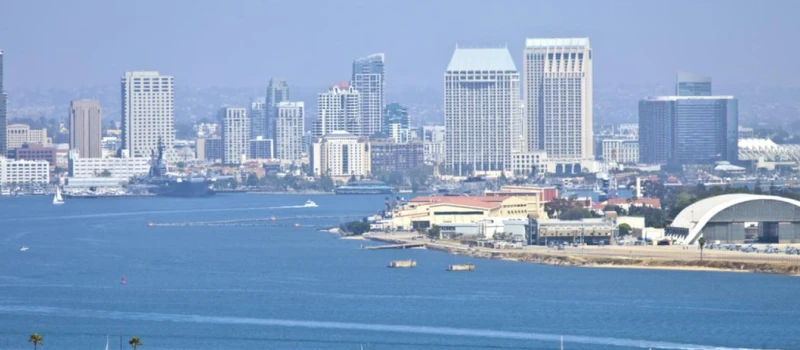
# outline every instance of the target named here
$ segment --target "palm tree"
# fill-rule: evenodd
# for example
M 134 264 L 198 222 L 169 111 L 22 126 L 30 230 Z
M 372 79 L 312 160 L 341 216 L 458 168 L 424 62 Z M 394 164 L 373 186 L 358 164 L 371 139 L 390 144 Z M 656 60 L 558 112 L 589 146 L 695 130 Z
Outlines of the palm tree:
M 700 259 L 702 262 L 703 258 L 703 251 L 706 240 L 705 239 L 702 235 L 698 240 L 698 243 L 700 247 Z
M 43 338 L 41 335 L 37 333 L 32 333 L 34 334 L 31 334 L 28 340 L 29 343 L 33 343 L 34 347 L 34 350 L 36 350 L 40 344 L 42 346 Z
M 138 337 L 132 337 L 128 342 L 131 347 L 135 350 L 138 349 L 136 348 L 143 345 Z

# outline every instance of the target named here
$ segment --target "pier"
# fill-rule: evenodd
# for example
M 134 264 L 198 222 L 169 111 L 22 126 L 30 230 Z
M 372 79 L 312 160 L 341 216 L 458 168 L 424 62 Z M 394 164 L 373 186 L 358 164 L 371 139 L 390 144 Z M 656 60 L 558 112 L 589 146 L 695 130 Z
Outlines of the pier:
M 456 264 L 452 265 L 448 265 L 447 271 L 455 271 L 453 272 L 462 271 L 474 271 L 475 267 L 473 264 Z
M 388 245 L 372 246 L 368 246 L 362 248 L 368 250 L 393 249 L 404 249 L 423 248 L 427 247 L 425 243 L 405 243 L 403 244 L 394 244 Z

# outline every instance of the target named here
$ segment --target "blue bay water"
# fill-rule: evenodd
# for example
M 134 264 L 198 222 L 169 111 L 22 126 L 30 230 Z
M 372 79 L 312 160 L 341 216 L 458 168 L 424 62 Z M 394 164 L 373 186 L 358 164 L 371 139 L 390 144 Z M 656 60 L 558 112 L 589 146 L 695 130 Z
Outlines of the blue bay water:
M 235 194 L 206 199 L 177 199 L 165 198 L 70 200 L 63 206 L 52 206 L 48 197 L 0 198 L 0 349 L 28 349 L 27 336 L 36 331 L 44 336 L 45 349 L 103 349 L 108 334 L 114 349 L 133 335 L 141 337 L 145 349 L 527 349 L 558 349 L 563 335 L 565 349 L 775 349 L 800 349 L 800 278 L 755 274 L 557 267 L 470 258 L 423 250 L 364 251 L 358 248 L 366 242 L 337 239 L 316 229 L 374 213 L 384 204 L 381 196 L 316 196 Z M 276 217 L 269 225 L 147 227 L 148 222 L 167 223 L 269 218 Z M 448 264 L 474 262 L 477 270 L 471 273 L 449 273 L 443 270 Z M 391 259 L 417 259 L 416 269 L 386 269 Z M 318 208 L 298 208 L 307 198 L 319 203 Z M 31 248 L 26 253 L 18 250 L 23 244 Z M 119 283 L 124 274 L 128 284 Z

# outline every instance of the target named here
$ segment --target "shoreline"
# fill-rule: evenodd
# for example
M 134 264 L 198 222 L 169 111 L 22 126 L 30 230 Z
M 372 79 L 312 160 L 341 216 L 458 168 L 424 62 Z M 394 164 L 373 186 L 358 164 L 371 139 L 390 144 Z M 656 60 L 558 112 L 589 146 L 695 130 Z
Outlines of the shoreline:
M 483 259 L 489 259 L 513 261 L 558 266 L 564 266 L 594 268 L 643 269 L 685 271 L 698 271 L 778 274 L 790 276 L 800 276 L 800 260 L 794 263 L 786 262 L 749 262 L 732 260 L 682 260 L 655 258 L 643 258 L 619 256 L 600 256 L 562 251 L 554 254 L 547 251 L 505 250 L 477 247 L 469 247 L 455 243 L 433 243 L 426 240 L 426 248 L 443 252 L 454 255 L 460 255 Z M 374 241 L 395 244 L 418 243 L 420 242 L 400 237 L 394 237 L 387 235 L 379 236 L 366 234 L 363 238 Z

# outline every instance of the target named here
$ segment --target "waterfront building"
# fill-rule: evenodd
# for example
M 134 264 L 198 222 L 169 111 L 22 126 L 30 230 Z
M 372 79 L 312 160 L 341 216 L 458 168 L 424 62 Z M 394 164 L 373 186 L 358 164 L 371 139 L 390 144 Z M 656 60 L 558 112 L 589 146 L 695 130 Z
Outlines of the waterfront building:
M 685 72 L 677 72 L 676 93 L 677 96 L 712 96 L 712 81 L 711 77 L 705 76 L 701 76 Z
M 644 99 L 639 102 L 639 144 L 640 162 L 647 164 L 708 164 L 718 161 L 727 161 L 734 163 L 738 161 L 738 102 L 733 96 L 662 96 Z
M 46 147 L 39 144 L 25 144 L 11 151 L 14 159 L 21 160 L 43 160 L 48 162 L 52 168 L 57 165 L 57 149 L 53 147 Z
M 268 109 L 266 105 L 266 98 L 264 97 L 251 102 L 251 106 L 248 114 L 250 119 L 250 138 L 255 139 L 260 136 L 260 137 L 267 138 L 268 132 Z
M 39 129 L 31 129 L 27 124 L 12 124 L 7 126 L 7 153 L 26 144 L 37 144 L 46 146 L 50 144 L 50 140 L 47 136 L 47 128 Z
M 453 224 L 472 224 L 480 220 L 491 218 L 517 218 L 538 217 L 542 214 L 538 200 L 534 195 L 530 198 L 515 196 L 494 195 L 490 196 L 425 196 L 413 198 L 404 205 L 399 206 L 392 210 L 392 217 L 391 228 L 396 230 L 421 229 L 426 229 L 436 225 L 440 227 Z
M 249 158 L 262 160 L 271 159 L 275 159 L 273 140 L 264 138 L 260 136 L 256 138 L 249 141 Z
M 526 115 L 525 120 L 526 127 L 524 137 L 527 141 L 527 150 L 545 150 L 551 159 L 572 163 L 577 163 L 594 158 L 592 101 L 593 97 L 592 76 L 592 52 L 588 38 L 555 38 L 551 39 L 526 39 L 523 61 L 523 70 L 525 79 L 523 91 Z
M 295 102 L 284 101 L 277 104 L 276 135 L 275 143 L 276 147 L 276 158 L 283 160 L 297 160 L 302 159 L 303 155 L 307 150 L 303 144 L 305 112 L 304 102 L 299 101 Z
M 373 174 L 380 173 L 405 172 L 415 168 L 418 168 L 424 165 L 424 150 L 422 142 L 415 141 L 404 143 L 397 143 L 392 140 L 380 140 L 370 142 L 371 156 L 371 170 Z
M 319 137 L 338 131 L 345 131 L 354 135 L 361 135 L 362 128 L 361 123 L 361 101 L 359 91 L 346 83 L 340 83 L 331 87 L 327 93 L 320 93 L 317 100 L 318 108 L 318 119 L 314 122 L 313 133 L 314 136 Z
M 218 116 L 222 130 L 223 150 L 223 164 L 241 164 L 243 160 L 247 158 L 249 149 L 249 143 L 250 129 L 249 120 L 247 117 L 247 110 L 244 108 L 237 108 L 228 107 L 220 109 Z
M 337 180 L 344 181 L 348 180 L 351 176 L 357 177 L 370 175 L 371 159 L 370 145 L 367 138 L 354 135 L 345 131 L 335 131 L 315 140 L 312 146 L 311 161 L 313 176 L 318 177 L 325 176 L 329 176 Z
M 385 79 L 385 56 L 382 52 L 355 59 L 353 64 L 351 85 L 359 92 L 360 104 L 360 123 L 362 130 L 357 134 L 365 136 L 370 136 L 384 131 L 383 125 L 383 119 Z
M 613 162 L 619 164 L 635 164 L 639 162 L 639 141 L 635 139 L 606 139 L 602 141 L 602 158 L 607 162 Z
M 198 149 L 202 148 L 202 154 L 198 153 L 197 158 L 203 160 L 214 163 L 219 163 L 223 162 L 224 156 L 224 144 L 222 138 L 218 136 L 213 136 L 208 138 L 198 139 L 197 144 Z
M 136 71 L 125 73 L 121 80 L 122 101 L 121 102 L 122 120 L 121 131 L 122 151 L 132 158 L 141 157 L 149 157 L 158 151 L 159 146 L 163 145 L 165 152 L 165 157 L 168 161 L 174 157 L 173 146 L 175 137 L 174 118 L 174 80 L 172 76 L 164 76 L 155 71 Z
M 111 177 L 116 178 L 130 178 L 136 176 L 148 175 L 150 168 L 150 157 L 112 158 L 82 158 L 78 152 L 71 151 L 69 155 L 68 166 L 69 177 L 82 178 Z
M 457 175 L 471 174 L 475 171 L 495 171 L 507 169 L 510 165 L 512 151 L 516 133 L 513 128 L 519 115 L 519 90 L 520 76 L 507 48 L 456 48 L 444 75 L 445 91 L 445 126 L 447 130 L 445 164 L 449 171 Z
M 609 218 L 586 218 L 578 220 L 565 220 L 544 218 L 530 219 L 527 235 L 527 245 L 567 244 L 587 244 L 591 245 L 606 244 L 611 244 L 617 233 L 617 226 L 613 219 Z
M 0 154 L 0 185 L 17 184 L 17 185 L 28 184 L 48 184 L 50 180 L 50 162 L 43 160 L 22 160 L 8 159 Z
M 7 129 L 6 131 L 7 123 L 7 96 L 4 90 L 3 81 L 4 81 L 3 72 L 4 71 L 3 64 L 3 51 L 4 50 L 0 49 L 0 157 L 6 156 L 7 152 Z
M 289 101 L 290 99 L 290 91 L 286 80 L 279 78 L 271 78 L 268 85 L 266 92 L 265 106 L 266 110 L 266 128 L 264 137 L 275 140 L 276 138 L 275 131 L 276 133 L 275 125 L 277 114 L 277 106 L 280 102 Z
M 82 157 L 89 158 L 98 158 L 102 157 L 102 119 L 100 102 L 96 100 L 74 100 L 70 102 L 69 119 L 70 141 L 70 149 L 75 149 L 79 151 Z
M 408 142 L 410 135 L 410 123 L 407 108 L 397 103 L 390 103 L 385 108 L 384 113 L 383 134 L 387 135 L 397 142 Z
M 523 152 L 512 152 L 511 171 L 514 177 L 521 178 L 529 178 L 540 179 L 544 177 L 548 170 L 547 163 L 547 152 L 540 150 L 533 150 L 535 151 Z

